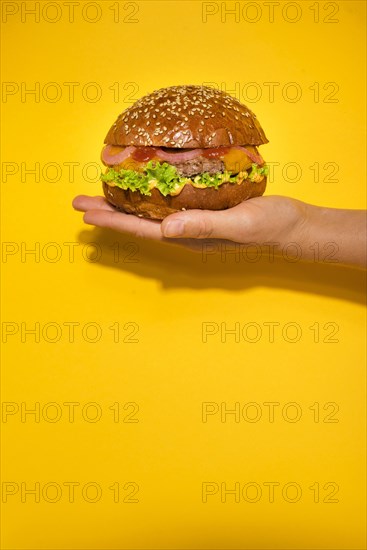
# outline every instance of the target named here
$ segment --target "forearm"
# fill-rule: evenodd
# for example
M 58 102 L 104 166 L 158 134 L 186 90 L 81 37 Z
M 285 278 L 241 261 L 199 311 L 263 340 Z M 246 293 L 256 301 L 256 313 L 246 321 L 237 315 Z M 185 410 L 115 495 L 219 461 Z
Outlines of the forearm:
M 330 263 L 337 263 L 362 267 L 366 267 L 367 253 L 366 219 L 366 212 L 362 210 L 347 210 L 321 207 L 304 204 L 304 215 L 302 221 L 296 229 L 294 239 L 302 249 L 302 258 L 306 260 L 318 261 Z

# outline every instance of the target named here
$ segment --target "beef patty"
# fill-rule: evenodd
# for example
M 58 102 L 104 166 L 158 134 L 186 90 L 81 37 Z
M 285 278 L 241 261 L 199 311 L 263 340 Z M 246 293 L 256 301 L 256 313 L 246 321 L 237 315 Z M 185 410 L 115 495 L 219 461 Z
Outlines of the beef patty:
M 178 172 L 181 176 L 188 177 L 192 176 L 206 172 L 212 174 L 219 172 L 223 172 L 225 170 L 225 166 L 223 161 L 219 159 L 212 159 L 204 157 L 199 156 L 194 159 L 185 161 L 185 162 L 174 164 Z

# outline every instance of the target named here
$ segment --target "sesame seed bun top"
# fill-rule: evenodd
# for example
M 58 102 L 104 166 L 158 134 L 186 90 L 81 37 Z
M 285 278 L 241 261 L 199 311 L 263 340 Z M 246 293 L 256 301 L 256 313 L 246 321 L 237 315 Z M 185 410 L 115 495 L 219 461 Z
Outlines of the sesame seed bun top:
M 228 94 L 210 87 L 190 85 L 167 87 L 156 91 L 142 98 L 120 114 L 108 133 L 105 140 L 106 144 L 125 146 L 131 145 L 138 146 L 148 146 L 174 148 L 205 148 L 241 145 L 260 145 L 268 142 L 266 137 L 254 113 L 236 99 Z

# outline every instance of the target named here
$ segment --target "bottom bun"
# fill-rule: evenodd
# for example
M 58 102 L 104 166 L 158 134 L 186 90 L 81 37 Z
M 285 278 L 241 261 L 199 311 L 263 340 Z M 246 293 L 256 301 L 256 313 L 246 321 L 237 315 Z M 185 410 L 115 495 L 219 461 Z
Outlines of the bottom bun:
M 170 195 L 164 196 L 156 189 L 152 189 L 150 196 L 144 195 L 138 191 L 124 190 L 117 186 L 110 186 L 103 182 L 103 190 L 107 201 L 118 209 L 127 213 L 134 214 L 146 218 L 161 220 L 169 215 L 182 210 L 197 209 L 221 210 L 230 208 L 250 198 L 260 196 L 264 193 L 266 186 L 266 176 L 259 182 L 253 182 L 248 179 L 244 180 L 241 184 L 231 183 L 224 183 L 217 189 L 210 187 L 204 189 L 200 188 L 196 188 L 189 184 L 185 185 L 180 194 L 173 196 Z

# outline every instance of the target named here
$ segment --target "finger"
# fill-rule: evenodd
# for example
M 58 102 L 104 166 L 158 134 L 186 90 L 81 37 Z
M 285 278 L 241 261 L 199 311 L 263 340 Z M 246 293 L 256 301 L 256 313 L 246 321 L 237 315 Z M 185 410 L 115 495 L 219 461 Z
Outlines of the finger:
M 248 222 L 245 209 L 239 209 L 235 207 L 230 209 L 221 211 L 197 210 L 192 210 L 170 215 L 162 222 L 162 234 L 166 237 L 172 238 L 221 239 L 226 239 L 238 242 L 240 237 L 239 232 L 243 233 L 246 229 Z
M 141 218 L 134 215 L 122 213 L 115 210 L 110 211 L 102 209 L 93 209 L 87 211 L 84 215 L 84 221 L 88 224 L 112 229 L 120 232 L 132 234 L 136 237 L 157 240 L 164 240 L 162 234 L 160 227 L 160 222 Z
M 72 203 L 73 208 L 79 211 L 95 210 L 99 210 L 114 211 L 114 208 L 108 203 L 104 197 L 100 196 L 95 196 L 93 197 L 84 195 L 80 195 L 75 197 Z
M 101 210 L 90 210 L 84 214 L 84 221 L 88 224 L 112 229 L 124 233 L 129 233 L 136 237 L 154 240 L 177 246 L 177 245 L 202 254 L 203 246 L 203 241 L 198 242 L 196 239 L 168 239 L 162 236 L 160 226 L 160 222 L 145 219 L 115 211 L 110 212 Z
M 80 195 L 73 200 L 73 207 L 77 210 L 86 212 L 84 219 L 85 223 L 101 227 L 108 227 L 121 232 L 131 233 L 140 237 L 163 241 L 169 244 L 181 245 L 197 252 L 201 252 L 201 245 L 194 239 L 190 239 L 171 240 L 163 237 L 161 231 L 157 231 L 155 227 L 148 226 L 144 228 L 142 222 L 147 221 L 149 224 L 156 225 L 160 223 L 149 220 L 142 220 L 137 217 L 116 211 L 104 198 L 99 196 L 95 197 Z M 117 220 L 114 216 L 112 221 L 105 216 L 103 212 L 112 212 L 119 216 Z

